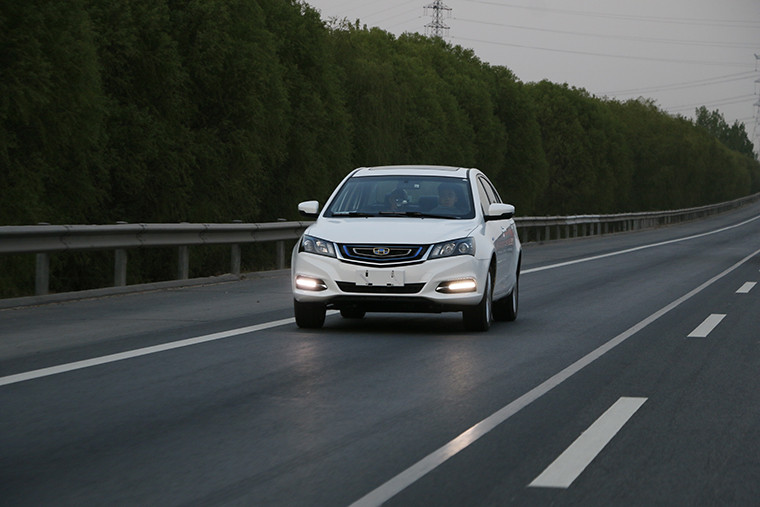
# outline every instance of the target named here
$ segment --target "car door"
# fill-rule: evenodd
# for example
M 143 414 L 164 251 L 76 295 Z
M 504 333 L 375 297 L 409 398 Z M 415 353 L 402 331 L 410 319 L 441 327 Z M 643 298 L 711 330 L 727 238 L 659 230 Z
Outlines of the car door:
M 486 234 L 493 242 L 497 261 L 496 278 L 494 282 L 494 296 L 498 298 L 507 294 L 515 282 L 516 261 L 515 256 L 515 228 L 513 219 L 501 219 L 486 221 Z M 478 178 L 478 189 L 485 214 L 490 204 L 502 202 L 499 194 L 485 175 L 480 174 Z

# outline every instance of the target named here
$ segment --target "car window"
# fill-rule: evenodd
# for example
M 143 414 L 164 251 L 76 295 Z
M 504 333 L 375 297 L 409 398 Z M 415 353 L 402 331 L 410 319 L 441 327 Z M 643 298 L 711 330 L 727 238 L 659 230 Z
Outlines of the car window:
M 483 213 L 486 214 L 490 204 L 496 203 L 500 203 L 501 199 L 495 189 L 485 177 L 481 176 L 478 179 L 478 186 Z
M 477 187 L 479 195 L 481 206 L 484 214 L 485 214 L 490 203 L 490 198 L 483 183 L 482 179 L 479 178 Z
M 487 204 L 496 203 L 502 203 L 501 199 L 498 193 L 489 180 L 482 176 L 479 176 L 479 183 L 482 188 L 483 193 L 487 196 Z
M 492 190 L 495 200 L 494 202 L 499 203 L 503 203 L 503 201 L 495 187 L 487 178 L 485 180 L 488 185 L 488 187 Z
M 433 215 L 445 218 L 474 218 L 473 202 L 469 182 L 466 178 L 425 176 L 404 176 L 376 176 L 354 177 L 346 181 L 329 205 L 324 215 L 329 217 L 342 216 L 418 216 Z

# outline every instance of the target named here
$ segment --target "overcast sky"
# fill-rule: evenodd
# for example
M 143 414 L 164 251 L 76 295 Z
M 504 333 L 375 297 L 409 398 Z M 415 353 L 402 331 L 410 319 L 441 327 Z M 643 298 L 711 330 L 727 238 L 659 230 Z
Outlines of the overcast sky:
M 756 127 L 756 104 L 760 98 L 760 63 L 754 54 L 760 55 L 760 0 L 444 0 L 443 4 L 452 9 L 443 22 L 449 27 L 447 41 L 473 50 L 480 59 L 492 65 L 507 66 L 523 82 L 548 80 L 585 89 L 594 95 L 624 100 L 641 96 L 653 99 L 665 111 L 693 118 L 696 107 L 704 105 L 710 110 L 719 109 L 730 125 L 736 120 L 743 122 L 757 149 L 760 126 Z M 424 7 L 434 0 L 305 0 L 321 12 L 323 19 L 335 17 L 378 27 L 398 35 L 404 32 L 426 33 L 425 25 L 433 22 L 432 9 L 425 15 Z

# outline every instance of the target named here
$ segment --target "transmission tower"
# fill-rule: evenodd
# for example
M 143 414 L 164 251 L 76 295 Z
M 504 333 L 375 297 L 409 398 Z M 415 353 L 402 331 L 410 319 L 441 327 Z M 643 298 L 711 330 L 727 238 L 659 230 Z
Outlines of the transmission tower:
M 425 25 L 426 35 L 434 37 L 438 37 L 442 38 L 449 35 L 448 34 L 450 27 L 443 23 L 443 19 L 451 16 L 452 9 L 444 4 L 441 0 L 435 0 L 434 2 L 424 7 L 424 12 L 425 16 L 432 16 L 433 21 Z M 432 15 L 428 13 L 432 11 Z

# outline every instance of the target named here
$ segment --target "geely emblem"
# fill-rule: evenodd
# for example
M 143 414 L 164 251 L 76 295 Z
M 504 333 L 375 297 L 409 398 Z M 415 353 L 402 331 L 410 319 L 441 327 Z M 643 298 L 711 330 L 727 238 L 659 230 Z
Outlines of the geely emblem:
M 374 248 L 373 249 L 373 253 L 378 256 L 384 256 L 389 254 L 390 252 L 390 248 L 386 247 L 376 247 Z

